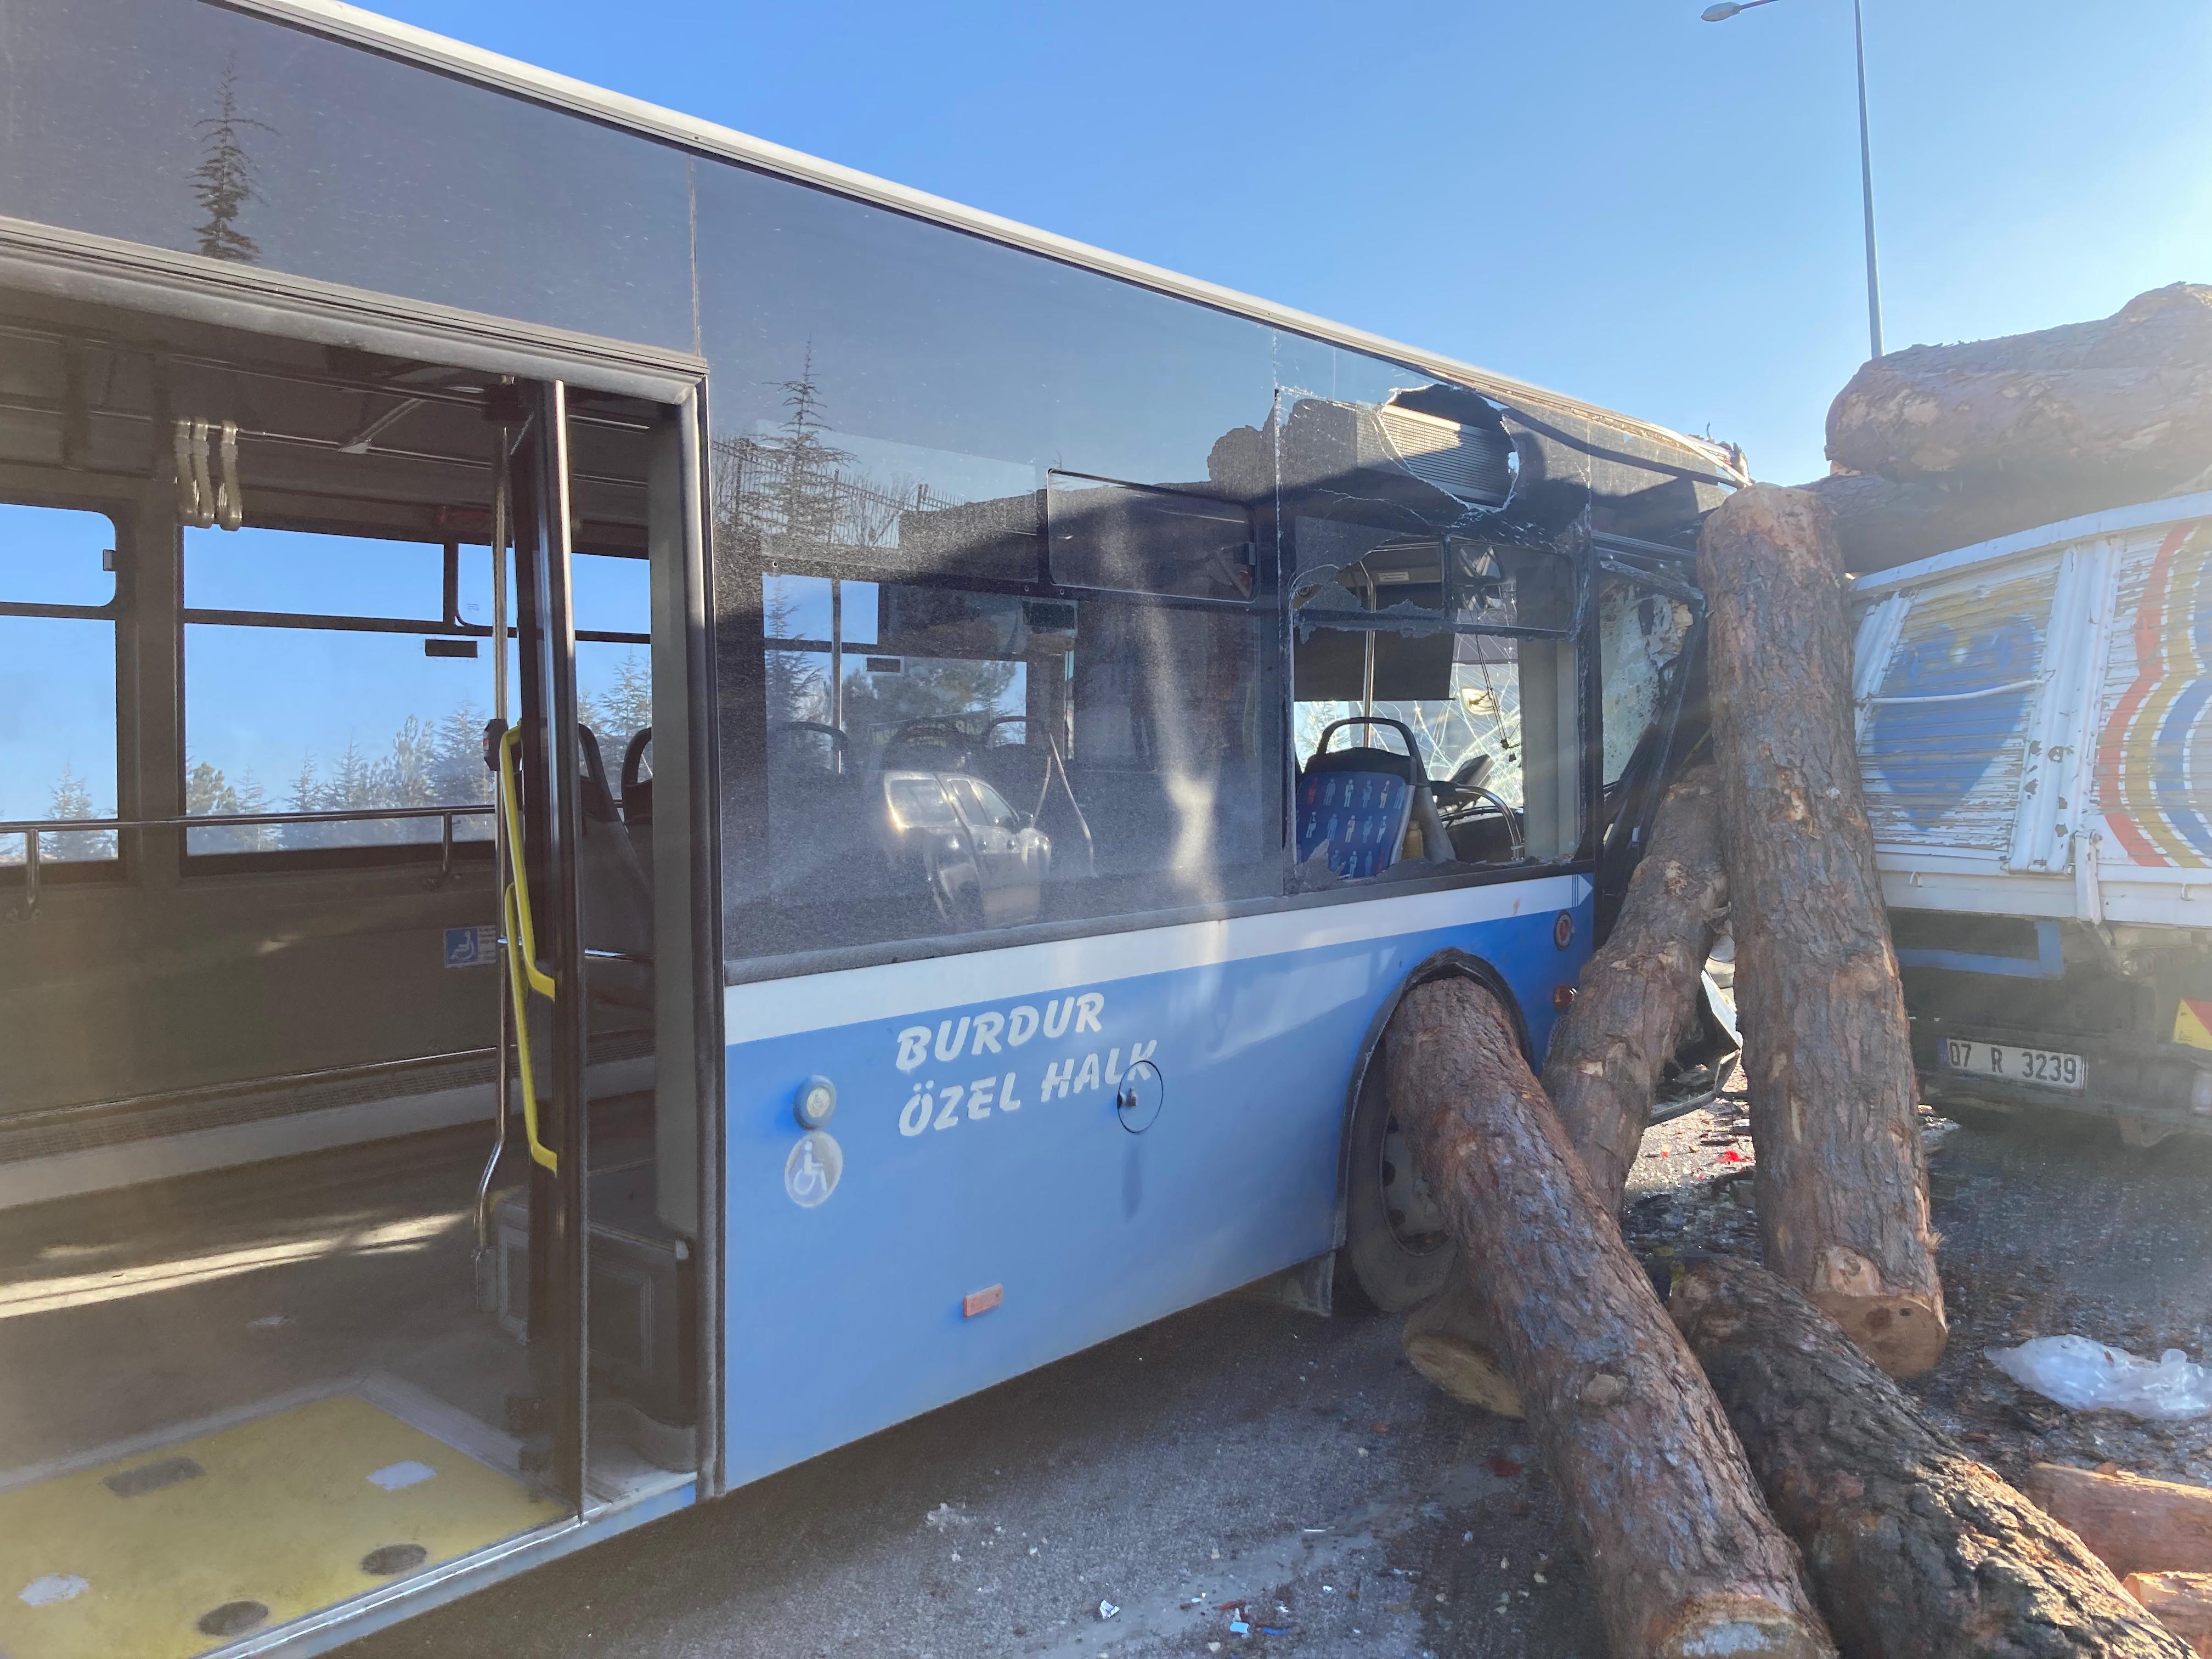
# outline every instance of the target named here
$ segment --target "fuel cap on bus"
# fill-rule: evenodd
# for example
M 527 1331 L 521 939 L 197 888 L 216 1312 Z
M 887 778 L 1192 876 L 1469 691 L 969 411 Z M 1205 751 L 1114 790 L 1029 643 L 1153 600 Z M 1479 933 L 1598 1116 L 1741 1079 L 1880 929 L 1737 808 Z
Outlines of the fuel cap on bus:
M 1123 1127 L 1133 1134 L 1144 1132 L 1157 1120 L 1164 1098 L 1164 1083 L 1159 1071 L 1148 1060 L 1134 1062 L 1126 1072 L 1116 1088 L 1115 1099 L 1116 1111 Z

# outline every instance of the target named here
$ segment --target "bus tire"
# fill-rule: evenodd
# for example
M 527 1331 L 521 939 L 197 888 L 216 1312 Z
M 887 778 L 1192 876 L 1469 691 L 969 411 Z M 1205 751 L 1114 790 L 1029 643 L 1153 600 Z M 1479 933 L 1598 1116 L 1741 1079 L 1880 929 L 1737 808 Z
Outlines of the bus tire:
M 1457 1260 L 1457 1249 L 1443 1229 L 1442 1217 L 1420 1180 L 1389 1109 L 1378 1054 L 1367 1070 L 1351 1125 L 1346 1200 L 1346 1230 L 1343 1257 L 1355 1301 L 1385 1313 L 1405 1313 L 1443 1289 Z

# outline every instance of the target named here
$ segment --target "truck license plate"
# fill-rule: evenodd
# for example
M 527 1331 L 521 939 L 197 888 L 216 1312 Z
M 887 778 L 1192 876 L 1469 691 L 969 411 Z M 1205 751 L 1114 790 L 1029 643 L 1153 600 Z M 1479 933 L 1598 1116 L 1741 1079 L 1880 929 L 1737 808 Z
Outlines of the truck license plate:
M 1947 1065 L 1954 1073 L 1991 1078 L 2006 1081 L 2077 1092 L 2086 1088 L 2086 1066 L 2081 1056 L 2073 1054 L 1955 1038 L 1945 1038 Z

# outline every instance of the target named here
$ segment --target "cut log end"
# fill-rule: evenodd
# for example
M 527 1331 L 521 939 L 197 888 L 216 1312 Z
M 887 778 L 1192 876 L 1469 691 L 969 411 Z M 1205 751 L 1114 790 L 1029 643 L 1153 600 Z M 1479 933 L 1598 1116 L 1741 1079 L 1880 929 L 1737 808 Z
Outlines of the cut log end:
M 1906 1294 L 1873 1295 L 1831 1292 L 1815 1293 L 1812 1298 L 1875 1364 L 1893 1378 L 1924 1375 L 1939 1362 L 1948 1343 L 1948 1324 L 1939 1298 Z
M 1763 1598 L 1729 1595 L 1703 1596 L 1678 1608 L 1665 1630 L 1658 1633 L 1647 1650 L 1656 1659 L 1835 1659 L 1836 1650 L 1821 1630 L 1792 1612 Z
M 2190 1644 L 2197 1656 L 2212 1656 L 2212 1575 L 2178 1571 L 2133 1572 L 2124 1580 L 2124 1588 L 2169 1631 Z
M 1765 1490 L 1774 1516 L 1801 1547 L 1830 1627 L 1844 1653 L 1904 1659 L 1962 1659 L 1966 1655 L 2068 1656 L 2069 1659 L 2186 1659 L 2188 1648 L 2130 1599 L 2093 1546 L 1966 1455 L 1806 1297 L 1751 1263 L 1714 1255 L 1690 1268 L 1670 1304 Z
M 1417 1371 L 1455 1400 L 1506 1419 L 1522 1419 L 1526 1414 L 1519 1392 L 1505 1376 L 1484 1325 L 1481 1311 L 1470 1286 L 1456 1278 L 1444 1291 L 1409 1314 L 1401 1340 L 1402 1350 Z
M 1524 1419 L 1526 1412 L 1517 1391 L 1505 1376 L 1494 1356 L 1443 1331 L 1417 1334 L 1409 1329 L 1402 1345 L 1407 1358 L 1419 1373 L 1454 1399 L 1498 1416 L 1514 1419 Z

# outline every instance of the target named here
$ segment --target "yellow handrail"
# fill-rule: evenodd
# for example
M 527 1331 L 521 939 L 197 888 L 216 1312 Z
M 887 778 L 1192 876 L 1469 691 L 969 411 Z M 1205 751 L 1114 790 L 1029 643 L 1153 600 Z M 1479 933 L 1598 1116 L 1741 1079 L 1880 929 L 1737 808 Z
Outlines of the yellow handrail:
M 506 953 L 514 1010 L 526 1143 L 532 1160 L 550 1171 L 558 1173 L 558 1155 L 541 1140 L 538 1130 L 538 1102 L 535 1086 L 526 1013 L 528 993 L 533 989 L 550 1001 L 556 996 L 556 981 L 538 967 L 533 924 L 523 865 L 524 844 L 514 762 L 520 731 L 511 726 L 500 738 L 498 788 L 507 826 L 507 856 L 514 877 L 502 887 L 502 902 L 508 943 Z
M 499 782 L 502 810 L 507 820 L 508 858 L 516 877 L 515 913 L 519 918 L 517 936 L 531 988 L 550 1000 L 556 995 L 556 981 L 538 968 L 533 920 L 523 866 L 525 844 L 518 802 L 519 793 L 514 769 L 514 753 L 520 740 L 520 729 L 510 727 L 501 738 L 499 749 L 501 769 Z
M 532 1160 L 552 1172 L 558 1173 L 558 1154 L 543 1143 L 538 1133 L 538 1106 L 526 1016 L 527 994 L 520 957 L 511 945 L 507 952 L 509 988 L 514 1010 L 519 1077 L 521 1089 L 526 1144 Z M 503 890 L 510 939 L 516 932 L 517 897 L 515 884 L 508 883 Z

